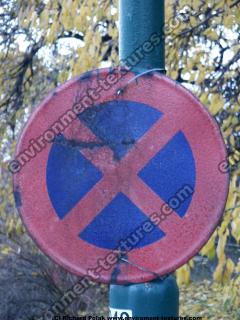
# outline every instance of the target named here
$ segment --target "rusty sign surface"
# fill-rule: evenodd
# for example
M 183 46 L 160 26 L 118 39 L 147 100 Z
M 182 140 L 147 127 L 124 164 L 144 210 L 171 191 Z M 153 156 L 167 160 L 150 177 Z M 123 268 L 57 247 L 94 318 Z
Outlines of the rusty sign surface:
M 57 89 L 40 104 L 32 116 L 19 140 L 12 169 L 14 173 L 14 188 L 17 205 L 24 222 L 30 233 L 43 251 L 59 264 L 75 274 L 91 276 L 95 281 L 120 283 L 131 282 L 144 282 L 173 271 L 193 257 L 207 241 L 221 218 L 226 200 L 228 188 L 228 176 L 219 171 L 219 164 L 226 159 L 225 148 L 218 127 L 205 108 L 189 91 L 165 76 L 154 73 L 143 76 L 133 81 L 135 75 L 122 69 L 104 69 L 90 72 L 68 82 Z

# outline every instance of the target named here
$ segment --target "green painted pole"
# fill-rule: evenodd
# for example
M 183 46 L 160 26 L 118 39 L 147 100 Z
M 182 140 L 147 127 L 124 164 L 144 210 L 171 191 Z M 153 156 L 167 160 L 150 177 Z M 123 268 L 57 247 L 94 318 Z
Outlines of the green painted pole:
M 132 70 L 138 72 L 156 69 L 163 73 L 165 72 L 165 56 L 164 33 L 164 0 L 119 0 L 120 4 L 120 38 L 119 42 L 120 60 L 123 63 L 129 59 L 138 48 L 142 47 L 144 43 L 150 39 L 153 34 L 157 33 L 162 40 L 159 44 L 142 57 Z M 110 297 L 109 295 L 110 316 L 126 318 L 129 317 L 177 317 L 179 314 L 179 290 L 174 276 L 171 275 L 163 279 L 157 279 L 151 282 L 147 283 L 120 285 L 110 285 Z
M 179 313 L 179 290 L 175 279 L 172 275 L 163 280 L 159 279 L 151 282 L 145 283 L 122 285 L 110 285 L 110 316 L 119 318 L 138 317 L 178 317 Z
M 159 44 L 140 61 L 135 69 L 142 70 L 157 68 L 165 70 L 165 56 L 164 33 L 164 0 L 119 0 L 119 30 L 120 34 L 119 39 L 119 50 L 120 60 L 124 61 L 135 52 L 138 48 L 142 46 L 144 42 L 148 41 L 154 33 L 157 33 L 162 40 Z

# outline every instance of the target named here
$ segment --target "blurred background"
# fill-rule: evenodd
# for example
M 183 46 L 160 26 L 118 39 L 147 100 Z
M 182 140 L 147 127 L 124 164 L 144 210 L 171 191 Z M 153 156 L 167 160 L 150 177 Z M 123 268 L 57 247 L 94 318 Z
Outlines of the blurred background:
M 14 205 L 12 190 L 12 177 L 8 170 L 8 164 L 13 155 L 17 139 L 23 126 L 36 106 L 52 89 L 73 77 L 93 68 L 118 65 L 118 0 L 0 0 L 0 182 L 0 319 L 9 320 L 27 320 L 41 314 L 63 295 L 65 291 L 77 282 L 77 278 L 63 270 L 42 254 L 27 234 Z M 175 272 L 181 292 L 181 315 L 200 316 L 206 319 L 240 319 L 240 170 L 239 166 L 240 154 L 240 0 L 220 0 L 202 1 L 166 0 L 166 24 L 176 26 L 166 33 L 166 61 L 167 75 L 176 80 L 196 94 L 214 117 L 221 128 L 227 147 L 231 180 L 229 196 L 223 220 L 205 247 L 187 264 Z M 90 288 L 70 305 L 63 314 L 76 315 L 108 315 L 108 286 L 93 284 Z

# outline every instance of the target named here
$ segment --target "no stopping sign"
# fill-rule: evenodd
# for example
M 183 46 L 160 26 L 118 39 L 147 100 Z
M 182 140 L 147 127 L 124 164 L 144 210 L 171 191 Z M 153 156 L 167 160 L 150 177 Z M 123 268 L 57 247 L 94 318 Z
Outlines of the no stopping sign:
M 219 166 L 226 157 L 225 148 L 217 125 L 202 105 L 191 93 L 175 82 L 165 76 L 154 73 L 143 76 L 133 81 L 134 74 L 125 70 L 113 69 L 104 69 L 90 72 L 68 82 L 56 90 L 38 107 L 26 126 L 17 146 L 15 161 L 11 163 L 11 169 L 14 173 L 14 189 L 17 205 L 24 222 L 30 233 L 43 251 L 59 264 L 78 275 L 88 275 L 99 282 L 144 282 L 153 279 L 156 274 L 163 275 L 175 270 L 196 254 L 209 238 L 222 216 L 227 195 L 228 185 L 228 176 L 219 171 Z

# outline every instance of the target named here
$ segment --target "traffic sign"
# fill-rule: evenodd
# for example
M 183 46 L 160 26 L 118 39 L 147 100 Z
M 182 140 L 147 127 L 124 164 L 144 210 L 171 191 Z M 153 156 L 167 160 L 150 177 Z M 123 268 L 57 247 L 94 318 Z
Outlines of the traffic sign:
M 207 241 L 219 222 L 224 209 L 228 188 L 228 176 L 219 171 L 219 165 L 226 157 L 225 148 L 217 125 L 199 101 L 183 87 L 165 76 L 155 73 L 145 75 L 133 81 L 135 75 L 125 70 L 113 69 L 104 69 L 90 72 L 59 87 L 38 107 L 28 123 L 19 141 L 15 156 L 14 171 L 14 188 L 16 201 L 23 220 L 30 233 L 43 251 L 59 264 L 77 275 L 90 275 L 95 281 L 120 283 L 131 282 L 146 282 L 160 275 L 164 275 L 173 271 L 193 257 Z

